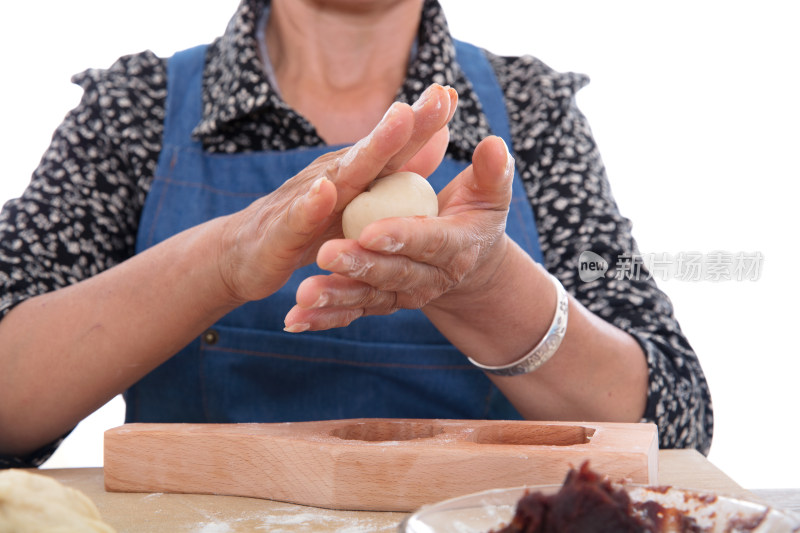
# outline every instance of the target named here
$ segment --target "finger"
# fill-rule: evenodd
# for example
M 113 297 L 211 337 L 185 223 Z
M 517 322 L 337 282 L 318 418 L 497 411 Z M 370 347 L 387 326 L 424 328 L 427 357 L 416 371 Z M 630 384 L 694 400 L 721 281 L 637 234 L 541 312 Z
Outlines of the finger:
M 286 330 L 292 332 L 327 329 L 346 326 L 358 317 L 373 314 L 389 314 L 395 310 L 393 295 L 379 291 L 364 283 L 336 274 L 309 277 L 301 283 L 297 292 L 297 305 L 293 307 L 285 317 Z
M 493 136 L 483 139 L 477 146 L 473 154 L 472 164 L 449 183 L 438 195 L 441 215 L 479 207 L 483 209 L 507 209 L 511 199 L 512 184 L 514 175 L 514 161 L 504 141 L 500 137 Z
M 278 221 L 265 230 L 266 235 L 275 241 L 275 250 L 282 250 L 291 254 L 308 246 L 309 242 L 326 229 L 327 225 L 324 223 L 332 213 L 336 202 L 337 193 L 336 187 L 323 176 L 314 181 L 308 191 L 303 195 L 295 199 L 284 212 L 282 216 L 282 222 Z
M 304 280 L 298 288 L 296 296 L 298 307 L 303 309 L 366 308 L 382 307 L 388 310 L 395 308 L 396 296 L 377 289 L 361 281 L 350 278 L 346 276 L 334 273 L 335 274 L 313 276 Z
M 444 126 L 434 134 L 410 160 L 397 170 L 414 172 L 422 176 L 429 176 L 434 172 L 441 162 L 445 154 L 450 138 L 448 126 Z
M 389 280 L 381 289 L 391 288 L 399 290 L 425 283 L 431 284 L 435 290 L 444 291 L 453 286 L 463 274 L 471 269 L 488 243 L 504 230 L 505 214 L 478 212 L 432 218 L 408 217 L 380 220 L 365 228 L 358 241 L 359 247 L 383 256 L 395 257 L 395 262 L 379 262 L 363 257 L 349 259 L 356 254 L 350 251 L 344 252 L 331 263 L 338 269 L 347 261 L 363 270 L 363 274 L 356 268 L 351 275 L 361 274 L 358 278 L 373 284 L 376 279 L 385 278 Z M 319 249 L 318 260 L 331 251 Z
M 340 211 L 376 177 L 382 172 L 390 160 L 407 145 L 414 129 L 415 113 L 409 105 L 401 103 L 394 103 L 370 134 L 350 147 L 339 152 L 335 158 L 324 168 L 324 175 L 337 185 L 338 193 L 336 210 Z
M 427 263 L 407 256 L 403 250 L 402 254 L 380 253 L 364 249 L 352 240 L 333 240 L 325 243 L 317 253 L 317 263 L 322 268 L 355 281 L 365 283 L 379 292 L 373 293 L 368 291 L 358 294 L 363 301 L 355 302 L 347 301 L 348 305 L 359 305 L 367 307 L 383 306 L 387 305 L 385 293 L 392 293 L 390 305 L 405 308 L 418 308 L 451 287 L 455 281 L 450 272 L 453 267 L 459 268 L 464 261 L 464 257 L 456 257 L 456 254 L 464 255 L 464 251 L 455 246 L 447 250 L 448 256 L 430 253 L 431 262 Z M 417 234 L 414 240 L 426 240 Z
M 479 143 L 473 154 L 473 166 L 476 189 L 484 197 L 496 196 L 496 200 L 504 204 L 506 199 L 510 200 L 511 190 L 511 183 L 514 173 L 514 160 L 502 138 L 492 136 L 484 139 Z
M 338 153 L 324 170 L 324 175 L 336 184 L 339 192 L 336 210 L 340 211 L 375 178 L 398 170 L 422 150 L 422 154 L 411 165 L 422 175 L 429 175 L 440 164 L 449 140 L 449 132 L 442 130 L 455 111 L 458 96 L 454 89 L 435 84 L 428 88 L 413 106 L 400 103 L 393 104 L 373 131 L 351 147 Z
M 333 310 L 325 309 L 306 309 L 295 305 L 287 314 L 284 321 L 285 325 L 284 330 L 291 333 L 298 333 L 306 331 L 317 331 L 347 326 L 355 320 L 363 315 L 364 309 L 337 309 Z
M 363 249 L 356 241 L 348 239 L 331 239 L 323 244 L 317 252 L 317 264 L 320 268 L 346 276 L 352 279 L 361 280 L 367 278 L 367 273 L 376 266 L 376 262 L 382 259 L 378 254 Z
M 446 139 L 441 131 L 452 117 L 457 106 L 458 96 L 454 89 L 434 84 L 425 90 L 418 100 L 413 104 L 414 120 L 413 131 L 408 143 L 389 160 L 379 176 L 387 175 L 397 171 L 407 165 L 417 153 L 425 147 L 426 155 L 420 160 L 426 164 L 418 170 L 421 175 L 426 176 L 430 174 L 441 161 L 449 139 L 449 131 Z M 412 166 L 418 166 L 419 160 Z M 431 161 L 436 164 L 431 166 Z

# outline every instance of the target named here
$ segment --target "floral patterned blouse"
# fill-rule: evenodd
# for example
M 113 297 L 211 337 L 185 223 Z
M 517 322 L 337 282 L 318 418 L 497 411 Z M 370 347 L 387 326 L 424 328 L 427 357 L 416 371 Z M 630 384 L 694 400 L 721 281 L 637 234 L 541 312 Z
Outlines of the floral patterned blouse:
M 693 447 L 707 454 L 711 442 L 713 419 L 709 389 L 697 357 L 679 327 L 671 303 L 643 268 L 638 276 L 612 276 L 615 258 L 635 257 L 638 253 L 629 221 L 619 213 L 587 121 L 575 105 L 574 94 L 589 81 L 584 75 L 556 72 L 534 57 L 501 57 L 485 51 L 504 93 L 511 127 L 512 148 L 537 224 L 546 267 L 588 309 L 632 335 L 643 347 L 649 368 L 649 390 L 644 420 L 657 423 L 661 448 Z M 0 317 L 27 298 L 83 280 L 129 258 L 133 254 L 138 223 L 160 154 L 166 93 L 166 59 L 147 51 L 118 59 L 109 69 L 85 71 L 72 79 L 85 90 L 81 103 L 61 123 L 22 197 L 8 201 L 0 214 Z M 269 0 L 242 0 L 225 33 L 208 47 L 203 84 L 204 117 L 193 132 L 209 152 L 234 153 L 325 145 L 313 126 L 282 100 L 259 53 L 258 36 Z M 415 51 L 396 99 L 411 103 L 433 82 L 456 88 L 461 99 L 452 123 L 448 154 L 468 161 L 477 142 L 491 133 L 480 105 L 454 59 L 454 48 L 445 17 L 437 0 L 426 0 Z M 585 283 L 579 276 L 579 255 L 588 249 L 612 263 L 607 275 Z M 57 448 L 59 440 L 27 457 L 0 457 L 0 467 L 38 466 Z

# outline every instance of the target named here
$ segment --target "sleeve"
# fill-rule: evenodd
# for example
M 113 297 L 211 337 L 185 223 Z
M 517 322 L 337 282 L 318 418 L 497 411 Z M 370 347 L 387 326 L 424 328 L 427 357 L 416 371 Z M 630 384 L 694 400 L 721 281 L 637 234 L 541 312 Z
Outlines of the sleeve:
M 4 455 L 0 455 L 0 470 L 14 468 L 34 468 L 40 466 L 49 459 L 68 435 L 68 434 L 26 456 L 22 457 Z
M 641 257 L 631 231 L 631 222 L 621 215 L 613 197 L 604 166 L 586 119 L 576 106 L 574 94 L 589 82 L 587 77 L 571 73 L 557 73 L 533 57 L 507 58 L 490 56 L 506 96 L 515 157 L 533 207 L 547 269 L 559 278 L 570 293 L 589 310 L 633 336 L 643 348 L 649 368 L 649 387 L 644 421 L 657 423 L 661 448 L 695 448 L 707 455 L 711 444 L 713 420 L 710 392 L 698 358 L 682 332 L 669 299 L 658 287 L 643 265 L 638 263 L 635 268 L 622 268 L 624 263 Z M 580 255 L 588 250 L 608 261 L 609 269 L 605 275 L 590 281 L 583 281 L 579 274 Z
M 73 78 L 84 90 L 82 101 L 65 118 L 52 137 L 51 143 L 21 197 L 8 201 L 0 213 L 0 320 L 17 304 L 30 298 L 86 279 L 123 261 L 134 253 L 139 216 L 155 169 L 160 148 L 166 86 L 165 63 L 150 52 L 122 58 L 107 70 L 89 70 Z M 0 456 L 0 468 L 38 467 L 56 450 L 63 437 L 26 457 Z
M 6 203 L 0 215 L 0 318 L 25 299 L 86 279 L 130 257 L 134 252 L 138 221 L 160 150 L 163 111 L 166 88 L 164 62 L 149 52 L 119 59 L 109 70 L 89 70 L 72 79 L 84 88 L 84 95 L 79 105 L 68 114 L 53 135 L 51 142 L 23 195 Z

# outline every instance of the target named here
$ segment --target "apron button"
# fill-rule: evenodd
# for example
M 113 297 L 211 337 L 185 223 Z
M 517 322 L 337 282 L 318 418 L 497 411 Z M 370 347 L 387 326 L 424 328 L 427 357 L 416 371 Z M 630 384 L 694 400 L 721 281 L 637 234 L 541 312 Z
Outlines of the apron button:
M 209 329 L 203 333 L 202 338 L 203 342 L 209 345 L 213 345 L 217 343 L 219 339 L 219 333 L 213 329 Z

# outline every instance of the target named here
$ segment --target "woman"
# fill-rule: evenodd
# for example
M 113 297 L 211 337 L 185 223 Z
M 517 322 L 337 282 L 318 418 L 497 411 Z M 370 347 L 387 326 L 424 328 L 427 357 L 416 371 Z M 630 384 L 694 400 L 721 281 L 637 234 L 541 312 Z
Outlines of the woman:
M 23 198 L 8 203 L 2 214 L 3 319 L 0 323 L 0 446 L 5 465 L 38 465 L 78 421 L 124 390 L 128 421 L 271 421 L 370 416 L 657 421 L 664 447 L 693 446 L 707 452 L 711 433 L 711 405 L 702 370 L 673 317 L 669 302 L 649 280 L 604 278 L 584 283 L 576 276 L 578 256 L 588 248 L 608 258 L 636 252 L 627 221 L 617 212 L 592 138 L 571 97 L 586 79 L 554 73 L 532 58 L 501 58 L 452 40 L 436 0 L 373 1 L 243 0 L 225 35 L 207 47 L 192 49 L 165 61 L 148 52 L 124 58 L 107 71 L 88 71 L 76 79 L 86 90 L 82 104 L 65 119 Z M 341 239 L 340 210 L 374 178 L 402 168 L 426 174 L 439 193 L 440 217 L 391 219 L 373 223 L 355 240 Z

